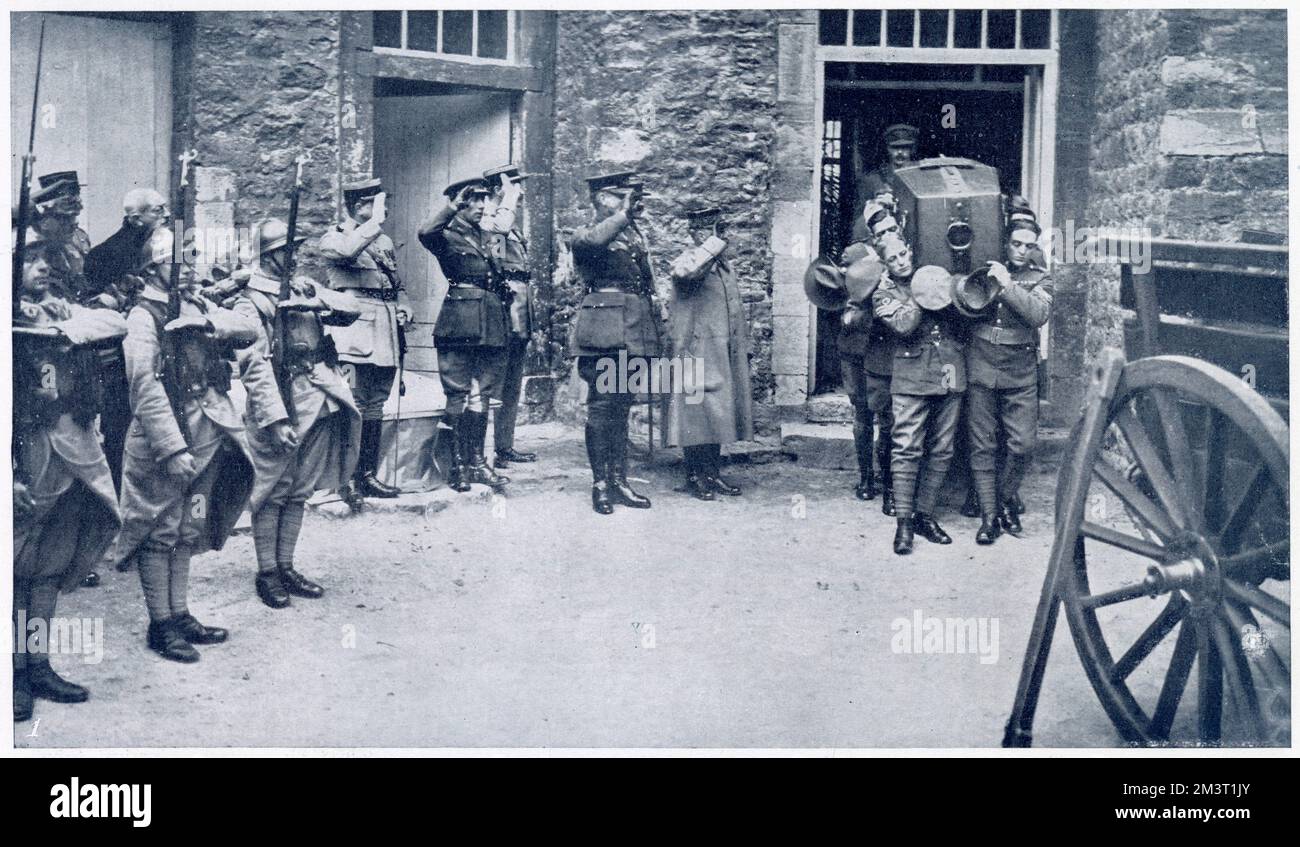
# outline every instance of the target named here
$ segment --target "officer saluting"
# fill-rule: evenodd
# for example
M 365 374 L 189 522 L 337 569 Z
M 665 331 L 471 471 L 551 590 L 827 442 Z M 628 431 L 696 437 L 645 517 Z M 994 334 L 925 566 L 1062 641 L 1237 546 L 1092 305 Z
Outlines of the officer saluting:
M 959 306 L 977 305 L 984 311 L 973 325 L 966 359 L 970 384 L 968 395 L 970 462 L 983 520 L 975 538 L 979 544 L 992 544 L 1001 530 L 1019 534 L 1021 526 L 1014 502 L 1035 447 L 1038 412 L 1038 329 L 1048 321 L 1052 299 L 1052 280 L 1045 270 L 1029 261 L 1041 230 L 1032 218 L 1020 217 L 1008 224 L 1005 248 L 1007 267 L 994 262 L 987 273 L 993 298 L 987 305 L 964 303 L 965 291 L 959 286 L 953 297 Z M 999 485 L 996 459 L 999 431 L 1005 433 L 1005 468 Z
M 633 508 L 650 508 L 651 501 L 633 490 L 626 480 L 628 417 L 636 396 L 626 381 L 617 380 L 616 368 L 623 362 L 631 372 L 636 359 L 659 355 L 659 327 L 652 300 L 654 281 L 646 240 L 634 222 L 642 212 L 642 183 L 635 180 L 633 171 L 594 176 L 587 179 L 595 212 L 593 222 L 575 229 L 571 242 L 574 265 L 588 292 L 580 305 L 574 329 L 574 352 L 578 359 L 578 372 L 588 387 L 588 418 L 585 431 L 587 451 L 593 475 L 592 501 L 595 512 L 610 515 L 616 502 Z
M 440 378 L 447 398 L 446 419 L 453 431 L 453 465 L 447 480 L 454 491 L 466 492 L 475 481 L 499 490 L 510 480 L 495 473 L 483 457 L 488 411 L 469 408 L 469 396 L 475 385 L 486 403 L 500 398 L 500 381 L 506 365 L 507 317 L 502 295 L 509 297 L 492 253 L 491 238 L 480 229 L 488 190 L 481 177 L 457 181 L 443 190 L 446 201 L 419 230 L 419 240 L 436 258 L 450 285 L 434 328 Z
M 393 240 L 380 229 L 386 218 L 385 196 L 379 179 L 368 179 L 345 185 L 343 193 L 346 216 L 320 238 L 319 251 L 329 263 L 327 272 L 330 288 L 359 297 L 363 311 L 361 319 L 347 327 L 331 327 L 330 333 L 336 345 L 339 359 L 355 371 L 352 392 L 362 417 L 361 445 L 353 485 L 342 493 L 355 509 L 363 497 L 396 498 L 401 491 L 378 480 L 384 405 L 391 392 L 399 363 L 401 328 L 409 322 L 411 313 L 397 269 Z
M 494 446 L 497 468 L 507 467 L 509 462 L 534 462 L 537 454 L 517 451 L 514 447 L 514 435 L 527 351 L 532 329 L 531 269 L 528 256 L 527 242 L 519 226 L 519 207 L 523 192 L 523 181 L 530 175 L 521 173 L 516 165 L 507 165 L 485 171 L 484 178 L 491 192 L 492 209 L 484 215 L 479 227 L 486 232 L 493 233 L 492 251 L 503 277 L 513 296 L 509 306 L 509 332 L 506 361 L 500 389 L 501 403 L 494 416 Z
M 111 475 L 94 426 L 101 399 L 96 373 L 99 361 L 96 348 L 119 345 L 127 330 L 125 319 L 115 311 L 83 309 L 51 292 L 54 280 L 45 251 L 62 249 L 60 244 L 43 243 L 38 236 L 25 244 L 14 331 L 14 527 L 13 550 L 14 598 L 15 640 L 13 691 L 14 720 L 23 721 L 31 718 L 34 697 L 68 703 L 86 701 L 87 690 L 60 677 L 50 668 L 48 642 L 29 634 L 29 622 L 48 634 L 60 591 L 72 590 L 109 547 L 121 522 Z
M 260 330 L 251 352 L 265 358 L 276 357 L 277 370 L 292 380 L 292 420 L 278 391 L 247 405 L 245 420 L 257 476 L 249 501 L 258 571 L 254 586 L 261 601 L 275 609 L 290 605 L 290 594 L 311 599 L 322 596 L 323 588 L 294 569 L 294 553 L 307 500 L 317 489 L 335 489 L 346 485 L 357 463 L 362 421 L 323 325 L 348 326 L 360 316 L 362 304 L 351 295 L 322 288 L 303 276 L 292 280 L 288 302 L 280 301 L 282 273 L 288 257 L 288 226 L 274 218 L 259 225 L 260 260 L 233 306 L 233 312 L 256 320 Z M 281 340 L 274 344 L 279 312 L 285 324 Z M 255 380 L 249 392 L 264 387 Z
M 911 251 L 900 238 L 890 235 L 880 242 L 887 270 L 872 297 L 874 315 L 896 334 L 891 383 L 893 426 L 892 469 L 898 524 L 894 541 L 894 553 L 904 555 L 911 552 L 914 532 L 936 544 L 949 544 L 952 540 L 934 520 L 933 511 L 953 454 L 954 437 L 966 384 L 964 346 L 960 336 L 963 320 L 948 301 L 950 275 L 940 267 L 928 266 L 913 274 Z

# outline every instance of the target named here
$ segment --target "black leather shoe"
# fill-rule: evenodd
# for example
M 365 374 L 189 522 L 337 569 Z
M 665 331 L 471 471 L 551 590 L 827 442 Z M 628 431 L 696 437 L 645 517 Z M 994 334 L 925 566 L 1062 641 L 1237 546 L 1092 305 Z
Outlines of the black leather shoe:
M 339 492 L 341 499 L 346 503 L 353 513 L 359 513 L 364 507 L 365 502 L 363 496 L 356 485 L 354 481 L 350 481 Z
M 507 467 L 509 462 L 522 463 L 536 462 L 537 458 L 536 454 L 516 451 L 513 447 L 495 451 L 497 468 Z
M 191 646 L 175 624 L 174 619 L 170 619 L 150 623 L 147 638 L 148 647 L 166 659 L 184 663 L 193 663 L 199 661 L 200 653 Z
M 614 503 L 637 509 L 648 509 L 652 506 L 650 499 L 640 494 L 631 488 L 625 476 L 616 474 L 611 477 L 609 484 L 610 497 Z
M 896 510 L 893 491 L 891 486 L 885 486 L 882 491 L 882 514 L 892 517 L 896 516 Z
M 468 479 L 469 473 L 467 466 L 461 465 L 455 465 L 450 470 L 447 481 L 450 488 L 455 492 L 462 493 L 470 491 L 471 487 L 470 483 Z
M 911 553 L 913 548 L 913 538 L 914 532 L 911 523 L 905 519 L 899 519 L 894 539 L 893 546 L 894 553 L 898 555 L 906 555 Z
M 606 515 L 611 514 L 614 510 L 610 498 L 608 484 L 604 481 L 593 482 L 592 491 L 592 500 L 593 510 L 599 514 Z
M 290 605 L 290 597 L 282 581 L 278 570 L 266 573 L 258 573 L 255 582 L 257 595 L 266 606 L 276 609 L 284 608 Z
M 878 493 L 874 477 L 869 474 L 861 478 L 854 490 L 855 497 L 860 500 L 865 501 L 869 501 L 875 498 Z
M 960 510 L 961 515 L 967 517 L 980 517 L 981 515 L 977 494 L 973 488 L 968 488 L 965 500 Z
M 718 476 L 711 475 L 706 478 L 707 484 L 716 492 L 728 496 L 740 496 L 742 492 L 740 488 L 727 482 Z
M 395 499 L 402 493 L 399 488 L 385 484 L 377 478 L 373 472 L 368 472 L 361 477 L 358 486 L 363 496 L 384 499 Z
M 493 469 L 482 460 L 477 460 L 467 467 L 465 476 L 470 483 L 478 483 L 486 485 L 496 491 L 502 490 L 510 481 L 509 477 L 495 473 Z
M 85 702 L 90 696 L 86 688 L 67 681 L 54 672 L 48 664 L 36 663 L 28 665 L 27 674 L 28 686 L 32 697 L 63 703 L 76 703 Z
M 1023 531 L 1019 516 L 1009 503 L 1004 505 L 999 514 L 998 519 L 1003 530 L 1012 535 L 1020 535 Z
M 976 533 L 975 539 L 977 544 L 986 546 L 994 543 L 994 542 L 1001 533 L 1001 528 L 999 520 L 996 516 L 987 515 L 983 516 L 981 525 Z
M 1026 509 L 1022 500 L 1018 494 L 1013 494 L 1007 498 L 1007 503 L 1009 504 L 1016 515 L 1021 515 L 1025 513 Z
M 695 473 L 691 473 L 687 475 L 685 491 L 697 499 L 704 501 L 712 501 L 716 499 L 714 491 L 703 476 Z
M 289 593 L 295 596 L 313 599 L 321 597 L 324 593 L 323 587 L 308 579 L 291 567 L 279 567 L 280 581 Z
M 930 515 L 918 513 L 913 516 L 913 526 L 915 533 L 933 543 L 942 545 L 951 544 L 952 540 Z
M 101 583 L 101 576 L 95 571 L 90 571 L 85 576 L 80 583 L 82 587 L 91 588 L 98 587 Z
M 209 627 L 202 624 L 189 612 L 173 617 L 174 625 L 186 641 L 191 644 L 209 645 L 223 643 L 227 640 L 229 632 L 225 629 L 216 627 Z
M 15 722 L 23 722 L 31 719 L 34 707 L 32 694 L 27 681 L 27 670 L 15 670 L 13 685 L 13 713 Z

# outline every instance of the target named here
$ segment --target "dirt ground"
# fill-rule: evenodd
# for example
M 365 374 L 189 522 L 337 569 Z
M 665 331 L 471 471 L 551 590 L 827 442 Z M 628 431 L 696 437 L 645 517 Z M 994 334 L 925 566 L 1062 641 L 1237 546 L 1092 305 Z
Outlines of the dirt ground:
M 1026 537 L 977 548 L 972 539 L 978 522 L 950 512 L 941 518 L 956 543 L 942 548 L 919 539 L 912 557 L 895 557 L 890 550 L 894 520 L 850 495 L 854 475 L 779 462 L 731 465 L 727 474 L 745 495 L 704 504 L 675 491 L 680 466 L 664 460 L 632 469 L 654 508 L 593 514 L 580 433 L 548 425 L 520 429 L 518 444 L 541 454 L 541 462 L 508 470 L 517 479 L 506 496 L 437 494 L 416 504 L 337 520 L 310 513 L 299 547 L 299 569 L 326 585 L 326 597 L 274 612 L 255 599 L 252 537 L 238 534 L 223 551 L 195 560 L 190 607 L 202 621 L 232 630 L 228 644 L 205 648 L 194 666 L 163 661 L 145 648 L 146 615 L 135 573 L 106 573 L 103 586 L 64 596 L 60 615 L 105 619 L 103 660 L 93 665 L 71 656 L 55 657 L 56 669 L 92 690 L 90 702 L 73 706 L 37 701 L 36 722 L 14 725 L 17 746 L 78 747 L 508 747 L 993 747 L 1002 737 L 1051 545 L 1050 511 L 1057 468 L 1037 466 L 1026 486 Z M 1034 739 L 1039 746 L 1116 745 L 1119 739 L 1093 694 L 1062 622 L 1039 707 Z M 926 617 L 983 619 L 993 651 L 917 653 L 902 627 Z

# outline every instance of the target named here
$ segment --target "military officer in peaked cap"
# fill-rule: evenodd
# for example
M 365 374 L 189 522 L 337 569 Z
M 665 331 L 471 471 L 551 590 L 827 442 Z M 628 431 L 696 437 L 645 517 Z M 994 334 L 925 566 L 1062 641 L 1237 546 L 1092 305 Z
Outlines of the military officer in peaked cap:
M 489 189 L 491 210 L 484 214 L 480 227 L 491 235 L 492 251 L 505 282 L 512 294 L 509 310 L 509 327 L 505 367 L 500 385 L 501 403 L 494 413 L 494 446 L 497 468 L 506 467 L 509 462 L 534 462 L 536 454 L 516 450 L 514 444 L 515 427 L 524 374 L 524 367 L 533 324 L 531 278 L 527 241 L 520 226 L 522 214 L 523 180 L 527 178 L 515 164 L 486 170 L 483 175 Z
M 921 301 L 919 288 L 923 275 L 941 275 L 942 279 L 926 280 L 945 290 L 950 277 L 944 269 L 931 266 L 914 273 L 911 251 L 901 238 L 891 235 L 881 240 L 880 249 L 887 269 L 871 299 L 875 317 L 891 329 L 896 336 L 891 382 L 893 425 L 892 471 L 898 522 L 893 551 L 901 556 L 911 552 L 915 533 L 937 544 L 951 544 L 951 539 L 934 519 L 933 512 L 954 452 L 954 439 L 966 383 L 963 331 L 965 320 L 951 305 Z
M 574 328 L 573 350 L 578 359 L 578 372 L 588 387 L 588 418 L 584 435 L 593 476 L 592 503 L 597 514 L 611 514 L 615 503 L 635 508 L 650 508 L 651 501 L 631 488 L 627 479 L 628 416 L 637 396 L 629 380 L 617 380 L 610 370 L 624 365 L 630 373 L 640 363 L 659 354 L 659 324 L 653 305 L 654 279 L 646 240 L 635 221 L 643 213 L 641 184 L 630 171 L 593 176 L 587 179 L 594 211 L 592 222 L 576 229 L 571 240 L 574 265 L 588 292 L 580 305 Z
M 979 544 L 992 544 L 1002 529 L 1017 535 L 1022 528 L 1014 502 L 1035 448 L 1038 413 L 1038 331 L 1049 318 L 1053 292 L 1052 281 L 1046 270 L 1031 262 L 1031 252 L 1041 232 L 1035 220 L 1021 216 L 1008 223 L 1005 246 L 1006 266 L 995 263 L 987 273 L 994 289 L 992 300 L 973 323 L 967 355 L 970 464 L 983 520 L 975 538 Z M 1004 436 L 1005 454 L 1000 480 L 997 458 L 1000 434 Z M 963 294 L 960 288 L 954 294 L 955 302 L 961 307 Z
M 352 507 L 357 508 L 364 497 L 395 498 L 401 491 L 378 480 L 384 405 L 391 392 L 399 363 L 402 328 L 409 322 L 412 314 L 397 267 L 394 242 L 381 228 L 386 218 L 386 195 L 379 179 L 365 179 L 345 185 L 343 193 L 346 216 L 320 238 L 319 251 L 328 262 L 329 287 L 357 296 L 363 308 L 362 318 L 349 326 L 329 327 L 342 364 L 353 373 L 352 392 L 362 418 L 360 452 L 352 485 L 343 494 Z
M 887 152 L 887 158 L 879 167 L 867 173 L 859 184 L 860 211 L 854 222 L 854 239 L 859 240 L 865 237 L 865 216 L 861 213 L 872 200 L 888 206 L 893 200 L 894 172 L 917 158 L 919 130 L 910 124 L 898 123 L 885 128 L 883 138 Z
M 46 245 L 46 251 L 56 286 L 62 290 L 62 296 L 78 302 L 85 297 L 87 285 L 84 269 L 86 257 L 92 247 L 88 235 L 77 223 L 83 208 L 81 193 L 82 185 L 76 171 L 60 171 L 38 176 L 39 191 L 31 198 L 34 210 L 33 226 L 40 234 Z
M 448 484 L 458 492 L 466 492 L 475 481 L 500 491 L 510 480 L 496 473 L 483 456 L 488 416 L 486 404 L 500 400 L 500 385 L 506 363 L 509 290 L 492 251 L 492 237 L 480 228 L 489 191 L 483 178 L 475 177 L 454 182 L 444 190 L 444 202 L 419 229 L 419 240 L 437 259 L 449 286 L 435 325 L 434 339 L 439 361 L 439 374 L 447 400 L 445 416 L 453 431 L 453 466 L 448 474 Z M 470 407 L 471 393 L 476 387 L 485 408 Z

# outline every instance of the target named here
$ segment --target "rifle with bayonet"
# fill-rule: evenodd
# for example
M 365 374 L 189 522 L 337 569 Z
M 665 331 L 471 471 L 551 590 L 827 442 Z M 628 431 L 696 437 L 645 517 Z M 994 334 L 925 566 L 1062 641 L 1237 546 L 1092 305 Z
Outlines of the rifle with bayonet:
M 302 181 L 303 167 L 310 158 L 305 152 L 294 160 L 295 176 L 291 191 L 286 243 L 284 247 L 284 260 L 282 264 L 279 300 L 275 315 L 272 343 L 272 359 L 277 383 L 290 423 L 296 427 L 298 422 L 293 393 L 293 376 L 290 365 L 289 354 L 291 349 L 287 316 L 285 307 L 292 294 L 292 280 L 296 265 L 296 237 Z
M 21 315 L 21 296 L 24 259 L 27 231 L 31 224 L 31 183 L 35 159 L 34 144 L 39 104 L 39 96 L 42 66 L 45 22 L 42 18 L 35 69 L 34 90 L 27 150 L 22 159 L 22 168 L 17 216 L 15 222 L 16 227 L 15 242 L 12 257 L 13 312 L 16 317 Z
M 183 221 L 186 210 L 187 190 L 190 186 L 190 168 L 197 164 L 197 150 L 188 150 L 179 155 L 180 172 L 171 207 L 175 213 L 175 234 L 171 244 L 172 255 L 169 259 L 169 275 L 167 324 L 177 321 L 181 316 L 183 269 L 182 255 Z M 182 346 L 175 332 L 164 332 L 160 341 L 162 353 L 164 387 L 178 427 L 187 445 L 191 445 L 184 405 L 186 387 L 184 383 Z

